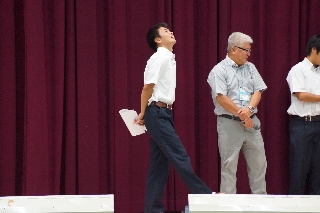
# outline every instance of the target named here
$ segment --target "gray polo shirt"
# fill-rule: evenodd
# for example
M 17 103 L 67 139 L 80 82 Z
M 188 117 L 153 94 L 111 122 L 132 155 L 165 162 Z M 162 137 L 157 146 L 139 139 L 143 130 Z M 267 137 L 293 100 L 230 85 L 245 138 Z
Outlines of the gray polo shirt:
M 239 66 L 232 60 L 228 56 L 215 66 L 213 68 L 209 74 L 207 81 L 211 88 L 211 92 L 213 100 L 215 107 L 214 111 L 216 115 L 226 114 L 233 115 L 221 106 L 216 99 L 218 93 L 228 96 L 239 108 L 243 108 L 248 107 L 249 101 L 241 101 L 239 97 L 239 92 L 242 91 L 249 93 L 251 98 L 252 94 L 257 91 L 263 91 L 267 89 L 267 87 L 259 73 L 253 63 L 247 62 L 243 66 Z M 255 109 L 255 113 L 258 111 Z

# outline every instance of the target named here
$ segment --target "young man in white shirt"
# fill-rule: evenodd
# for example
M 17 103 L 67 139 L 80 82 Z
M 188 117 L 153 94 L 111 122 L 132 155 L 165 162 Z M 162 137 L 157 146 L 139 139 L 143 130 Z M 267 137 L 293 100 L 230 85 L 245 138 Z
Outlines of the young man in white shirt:
M 144 85 L 141 95 L 141 112 L 138 117 L 136 123 L 140 125 L 145 125 L 151 137 L 150 142 L 150 162 L 147 180 L 144 211 L 145 213 L 164 212 L 164 206 L 162 202 L 165 187 L 169 173 L 171 163 L 176 171 L 192 194 L 211 194 L 212 192 L 208 187 L 194 172 L 188 155 L 179 138 L 174 129 L 174 125 L 172 113 L 172 105 L 175 99 L 176 75 L 176 63 L 173 52 L 173 47 L 176 42 L 173 32 L 170 31 L 165 23 L 160 23 L 150 28 L 147 35 L 147 41 L 149 45 L 155 52 L 150 58 L 147 63 L 144 74 Z
M 291 116 L 290 129 L 290 183 L 289 194 L 294 195 L 303 195 L 305 192 L 305 184 L 308 177 L 309 179 L 309 193 L 313 195 L 320 194 L 320 67 L 320 34 L 312 36 L 307 44 L 306 53 L 304 60 L 293 66 L 288 74 L 287 79 L 291 94 L 291 105 L 287 111 Z

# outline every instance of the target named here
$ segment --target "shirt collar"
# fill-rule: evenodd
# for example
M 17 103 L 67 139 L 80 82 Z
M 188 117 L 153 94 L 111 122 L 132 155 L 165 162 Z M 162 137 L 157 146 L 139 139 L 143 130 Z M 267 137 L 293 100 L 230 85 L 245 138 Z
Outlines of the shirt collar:
M 247 65 L 247 62 L 243 65 L 240 66 L 238 65 L 227 55 L 226 57 L 226 61 L 228 64 L 229 65 L 232 67 L 240 68 L 241 67 Z
M 157 52 L 162 52 L 166 54 L 169 58 L 173 58 L 174 60 L 175 56 L 171 51 L 170 52 L 167 48 L 163 47 L 158 47 L 157 50 Z
M 305 64 L 312 70 L 312 69 L 317 70 L 319 70 L 319 65 L 317 68 L 315 67 L 314 66 L 305 56 L 304 60 Z

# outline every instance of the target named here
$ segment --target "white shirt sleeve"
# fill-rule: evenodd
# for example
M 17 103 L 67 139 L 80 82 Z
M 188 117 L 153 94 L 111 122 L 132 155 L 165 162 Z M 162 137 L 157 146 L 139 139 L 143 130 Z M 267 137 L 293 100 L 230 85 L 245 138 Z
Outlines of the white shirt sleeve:
M 292 95 L 295 92 L 306 92 L 305 78 L 306 78 L 303 72 L 304 71 L 297 68 L 293 67 L 290 71 L 287 77 L 287 81 Z
M 145 68 L 144 84 L 150 84 L 152 83 L 157 84 L 160 77 L 162 76 L 166 69 L 168 62 L 167 58 L 165 57 L 158 56 L 151 58 L 147 63 L 146 70 Z

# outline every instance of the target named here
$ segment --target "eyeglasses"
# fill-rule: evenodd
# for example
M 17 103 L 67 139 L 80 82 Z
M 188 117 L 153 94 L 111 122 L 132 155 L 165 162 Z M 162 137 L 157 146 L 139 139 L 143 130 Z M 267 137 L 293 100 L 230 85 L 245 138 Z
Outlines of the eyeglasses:
M 239 49 L 240 49 L 246 52 L 246 53 L 250 53 L 251 51 L 251 49 L 246 49 L 238 46 L 234 46 L 237 47 Z

